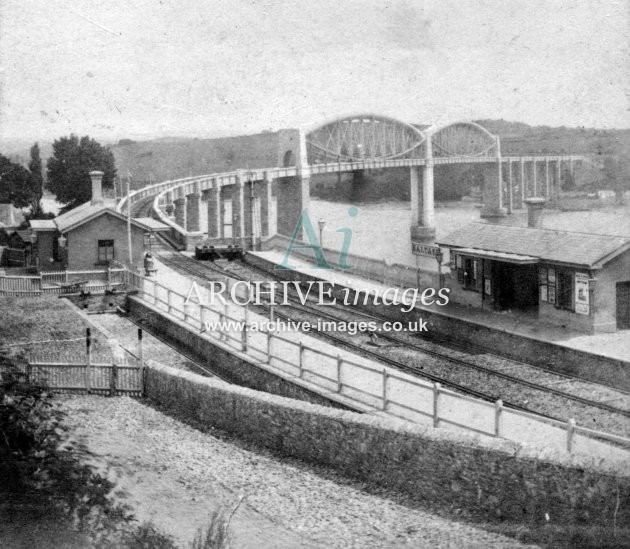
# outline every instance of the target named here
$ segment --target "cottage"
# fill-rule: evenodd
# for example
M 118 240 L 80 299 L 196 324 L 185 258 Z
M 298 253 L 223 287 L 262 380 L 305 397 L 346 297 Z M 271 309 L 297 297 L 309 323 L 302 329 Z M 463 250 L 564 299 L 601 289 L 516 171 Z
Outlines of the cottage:
M 31 229 L 36 236 L 36 252 L 41 270 L 67 269 L 72 270 L 99 270 L 115 262 L 129 264 L 129 241 L 131 241 L 131 255 L 133 267 L 142 268 L 144 250 L 151 234 L 170 230 L 169 227 L 151 218 L 135 218 L 131 219 L 129 232 L 127 217 L 115 210 L 115 202 L 103 199 L 101 185 L 102 172 L 91 172 L 92 184 L 92 200 L 65 213 L 52 220 L 34 220 L 30 223 Z
M 454 302 L 496 311 L 510 311 L 535 317 L 541 321 L 588 333 L 607 332 L 630 328 L 630 237 L 624 237 L 542 229 L 536 226 L 518 227 L 480 223 L 473 223 L 448 235 L 438 243 L 449 249 L 452 277 L 450 298 Z M 535 215 L 530 215 L 530 225 L 537 225 Z

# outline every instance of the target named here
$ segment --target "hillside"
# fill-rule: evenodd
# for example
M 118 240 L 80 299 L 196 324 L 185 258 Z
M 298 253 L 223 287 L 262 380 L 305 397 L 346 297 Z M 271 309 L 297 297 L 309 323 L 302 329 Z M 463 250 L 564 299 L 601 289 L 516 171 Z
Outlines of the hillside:
M 114 154 L 119 177 L 124 178 L 130 172 L 134 189 L 151 182 L 236 169 L 269 167 L 277 163 L 278 132 L 265 132 L 253 135 L 207 139 L 175 137 L 141 141 L 122 139 L 110 148 Z M 618 142 L 630 143 L 630 129 L 603 130 L 594 128 L 580 128 L 533 126 L 524 123 L 501 120 L 479 120 L 475 121 L 500 137 L 503 155 L 554 154 L 584 154 L 588 155 L 611 154 L 617 147 Z M 0 152 L 24 164 L 28 163 L 30 145 L 26 141 L 14 142 L 1 141 Z M 44 163 L 52 151 L 51 143 L 39 142 Z

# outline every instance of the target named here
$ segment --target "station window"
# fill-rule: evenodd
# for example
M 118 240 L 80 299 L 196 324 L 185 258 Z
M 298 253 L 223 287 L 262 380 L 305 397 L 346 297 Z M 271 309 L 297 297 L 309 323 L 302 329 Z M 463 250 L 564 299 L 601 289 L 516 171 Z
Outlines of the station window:
M 98 240 L 98 264 L 106 264 L 114 259 L 114 240 Z

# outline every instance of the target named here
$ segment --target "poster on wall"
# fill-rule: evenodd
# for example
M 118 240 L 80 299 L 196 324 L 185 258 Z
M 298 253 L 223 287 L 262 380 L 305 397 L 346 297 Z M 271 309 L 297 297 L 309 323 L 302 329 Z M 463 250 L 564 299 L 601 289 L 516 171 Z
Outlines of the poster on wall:
M 589 276 L 585 273 L 576 273 L 575 278 L 575 313 L 587 315 L 589 314 Z
M 549 267 L 548 272 L 548 290 L 547 301 L 551 304 L 555 304 L 556 286 L 556 282 L 555 269 Z

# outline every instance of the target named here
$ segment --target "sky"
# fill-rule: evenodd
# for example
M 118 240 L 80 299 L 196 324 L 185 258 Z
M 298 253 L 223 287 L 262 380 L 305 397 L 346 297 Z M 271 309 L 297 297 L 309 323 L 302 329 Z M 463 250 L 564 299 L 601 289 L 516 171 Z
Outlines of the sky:
M 1 0 L 0 13 L 0 139 L 50 140 L 72 132 L 105 140 L 175 136 L 209 137 L 246 134 L 289 127 L 312 127 L 342 115 L 373 112 L 413 123 L 438 124 L 465 119 L 504 119 L 537 125 L 610 128 L 630 128 L 629 3 L 625 0 L 427 0 L 75 0 Z

